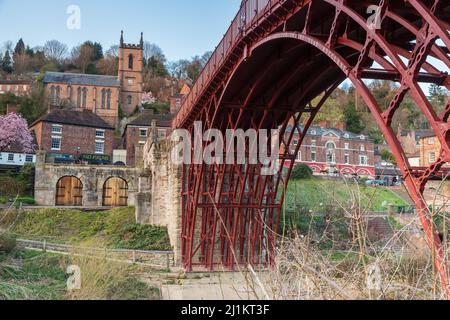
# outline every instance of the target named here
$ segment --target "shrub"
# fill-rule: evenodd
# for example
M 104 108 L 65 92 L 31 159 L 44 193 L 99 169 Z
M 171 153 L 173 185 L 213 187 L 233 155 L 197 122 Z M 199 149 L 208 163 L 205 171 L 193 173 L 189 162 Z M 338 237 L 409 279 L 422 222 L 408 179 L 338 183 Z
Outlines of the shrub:
M 291 175 L 292 179 L 298 180 L 299 179 L 305 179 L 309 178 L 313 175 L 313 171 L 312 170 L 308 165 L 304 164 L 298 164 L 300 165 L 296 165 L 293 170 Z
M 0 253 L 9 253 L 13 251 L 15 249 L 16 245 L 16 239 L 11 235 L 7 233 L 1 233 L 0 231 Z

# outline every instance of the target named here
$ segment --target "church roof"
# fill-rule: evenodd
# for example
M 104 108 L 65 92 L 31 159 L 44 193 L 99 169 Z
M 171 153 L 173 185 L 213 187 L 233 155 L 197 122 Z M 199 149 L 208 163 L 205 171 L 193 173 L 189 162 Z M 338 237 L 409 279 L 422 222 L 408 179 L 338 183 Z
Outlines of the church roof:
M 46 72 L 44 78 L 44 83 L 61 83 L 73 85 L 86 85 L 93 86 L 116 87 L 120 87 L 120 82 L 116 77 L 112 76 L 96 75 L 80 74 L 70 73 L 50 72 Z

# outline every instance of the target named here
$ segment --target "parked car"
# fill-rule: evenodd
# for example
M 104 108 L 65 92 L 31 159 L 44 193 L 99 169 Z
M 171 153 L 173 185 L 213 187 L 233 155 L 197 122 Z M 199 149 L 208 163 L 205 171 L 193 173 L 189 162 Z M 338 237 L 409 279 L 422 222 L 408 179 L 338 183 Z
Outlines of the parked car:
M 365 184 L 367 185 L 365 186 L 370 186 L 374 187 L 379 186 L 388 186 L 388 183 L 384 180 L 367 180 Z

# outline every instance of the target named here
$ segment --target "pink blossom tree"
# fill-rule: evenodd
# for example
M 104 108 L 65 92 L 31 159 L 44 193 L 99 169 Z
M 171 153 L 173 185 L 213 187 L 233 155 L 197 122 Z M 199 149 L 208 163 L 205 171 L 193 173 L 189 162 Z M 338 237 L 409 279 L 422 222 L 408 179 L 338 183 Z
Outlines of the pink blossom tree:
M 153 96 L 152 92 L 144 92 L 143 96 L 142 94 L 141 104 L 143 105 L 147 105 L 152 104 L 156 102 L 156 98 Z
M 4 116 L 0 116 L 0 151 L 3 151 L 14 145 L 21 146 L 24 153 L 33 152 L 34 148 L 33 138 L 31 133 L 28 128 L 27 121 L 21 116 L 14 113 L 10 113 Z

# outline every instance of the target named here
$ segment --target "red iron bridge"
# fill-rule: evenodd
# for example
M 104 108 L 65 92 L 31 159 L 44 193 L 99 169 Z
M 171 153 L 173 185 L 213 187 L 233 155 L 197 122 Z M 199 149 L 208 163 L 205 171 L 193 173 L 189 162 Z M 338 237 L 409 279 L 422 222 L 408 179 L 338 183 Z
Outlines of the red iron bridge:
M 201 121 L 205 130 L 213 128 L 223 131 L 230 129 L 280 129 L 281 159 L 283 170 L 273 176 L 261 175 L 261 165 L 218 165 L 195 164 L 184 166 L 182 193 L 182 261 L 187 271 L 199 267 L 210 269 L 223 268 L 232 270 L 238 266 L 247 264 L 269 266 L 274 263 L 278 232 L 287 183 L 294 163 L 295 153 L 291 153 L 292 134 L 285 133 L 288 125 L 296 127 L 303 133 L 297 146 L 297 152 L 305 134 L 328 97 L 344 80 L 349 80 L 364 100 L 391 149 L 400 168 L 408 190 L 415 204 L 435 261 L 443 287 L 448 293 L 448 274 L 443 246 L 434 226 L 423 194 L 427 182 L 436 175 L 445 176 L 444 165 L 450 161 L 450 102 L 446 103 L 444 112 L 438 113 L 429 102 L 420 84 L 435 84 L 449 89 L 449 75 L 440 69 L 450 67 L 449 51 L 450 45 L 449 30 L 450 0 L 248 0 L 243 2 L 238 13 L 208 62 L 173 122 L 174 128 L 184 128 L 193 132 L 194 122 Z M 428 121 L 441 145 L 441 152 L 436 162 L 428 168 L 410 168 L 403 149 L 391 127 L 393 117 L 406 95 L 410 96 Z M 398 84 L 397 92 L 388 106 L 379 105 L 367 85 L 368 80 L 391 80 Z M 300 123 L 306 127 L 302 132 L 299 127 Z

